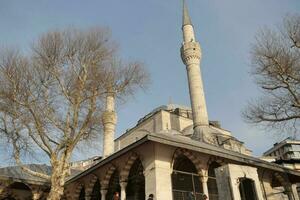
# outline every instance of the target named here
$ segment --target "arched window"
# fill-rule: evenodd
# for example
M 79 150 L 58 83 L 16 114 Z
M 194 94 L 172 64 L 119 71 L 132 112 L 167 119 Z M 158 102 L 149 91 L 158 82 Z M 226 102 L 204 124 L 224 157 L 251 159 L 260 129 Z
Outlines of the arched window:
M 94 185 L 91 195 L 91 200 L 101 200 L 101 191 L 100 193 L 101 188 L 99 179 L 98 178 Z
M 256 190 L 255 188 L 255 184 L 253 180 L 251 179 L 245 178 L 241 178 L 239 179 L 240 185 L 239 183 L 239 188 L 241 199 L 242 200 L 257 200 Z
M 143 167 L 141 162 L 140 159 L 137 159 L 132 166 L 129 173 L 128 179 L 128 183 L 126 189 L 126 200 L 145 200 L 145 178 L 143 172 Z
M 85 189 L 83 186 L 82 188 L 79 195 L 79 200 L 85 200 Z
M 278 179 L 274 174 L 272 177 L 271 188 L 272 186 L 272 195 L 274 198 L 281 199 L 287 199 L 289 198 L 286 192 L 283 182 Z
M 174 163 L 173 168 L 172 178 L 172 182 L 173 200 L 200 200 L 203 194 L 202 188 L 202 184 L 201 184 L 199 175 L 197 170 L 193 163 L 186 157 L 186 156 L 182 155 L 178 157 L 177 157 Z
M 107 195 L 106 194 L 106 199 L 110 200 L 113 199 L 113 196 L 115 192 L 118 192 L 120 196 L 121 187 L 120 189 L 120 185 L 119 172 L 118 170 L 115 170 L 113 174 L 111 176 L 109 183 Z
M 221 166 L 221 165 L 216 162 L 212 162 L 209 167 L 208 172 L 208 183 L 207 181 L 209 195 L 209 199 L 212 200 L 218 200 L 218 193 L 217 184 L 216 180 L 215 169 Z

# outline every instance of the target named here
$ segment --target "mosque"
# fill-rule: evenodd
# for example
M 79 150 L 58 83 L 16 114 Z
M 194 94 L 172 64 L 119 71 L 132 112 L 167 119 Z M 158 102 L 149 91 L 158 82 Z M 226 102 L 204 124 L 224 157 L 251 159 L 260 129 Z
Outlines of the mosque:
M 184 3 L 182 28 L 183 36 L 183 41 L 181 49 L 181 57 L 187 71 L 191 108 L 178 105 L 169 105 L 158 107 L 137 122 L 136 126 L 128 130 L 118 138 L 113 139 L 116 122 L 114 107 L 110 106 L 108 111 L 103 120 L 104 128 L 103 157 L 94 161 L 89 167 L 70 177 L 66 182 L 64 198 L 69 200 L 111 200 L 115 192 L 119 192 L 121 200 L 145 200 L 151 194 L 158 200 L 188 200 L 192 199 L 199 200 L 205 199 L 214 200 L 278 200 L 282 199 L 299 200 L 297 185 L 300 181 L 300 172 L 292 169 L 251 156 L 251 150 L 247 149 L 244 144 L 233 136 L 230 131 L 223 129 L 218 121 L 209 121 L 207 111 L 200 68 L 201 54 L 201 48 L 195 37 L 194 30 L 186 5 Z M 47 183 L 32 182 L 32 187 L 38 189 L 32 190 L 31 199 L 39 199 L 39 185 L 47 186 Z M 15 195 L 12 199 L 26 199 Z

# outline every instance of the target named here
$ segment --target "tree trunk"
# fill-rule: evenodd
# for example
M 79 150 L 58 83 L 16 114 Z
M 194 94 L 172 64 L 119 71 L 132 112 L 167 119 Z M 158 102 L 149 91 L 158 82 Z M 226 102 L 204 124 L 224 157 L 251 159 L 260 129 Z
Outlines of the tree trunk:
M 62 167 L 57 167 L 53 166 L 53 169 L 51 179 L 51 188 L 49 194 L 47 198 L 47 200 L 60 200 L 63 195 L 64 190 L 65 176 L 65 172 L 63 172 Z
M 69 159 L 66 159 L 67 155 L 64 159 L 58 160 L 53 159 L 51 163 L 52 165 L 51 185 L 51 188 L 47 198 L 47 200 L 60 200 L 62 197 L 64 193 L 64 189 L 65 181 L 66 178 L 69 174 Z

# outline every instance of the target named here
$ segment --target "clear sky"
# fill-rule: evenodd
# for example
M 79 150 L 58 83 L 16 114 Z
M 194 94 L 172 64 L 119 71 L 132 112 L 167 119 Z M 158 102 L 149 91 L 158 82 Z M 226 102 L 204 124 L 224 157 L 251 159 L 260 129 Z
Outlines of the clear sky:
M 151 75 L 152 82 L 147 92 L 140 92 L 125 104 L 118 107 L 118 116 L 117 137 L 127 129 L 135 125 L 138 120 L 156 107 L 171 102 L 177 104 L 190 105 L 185 67 L 182 63 L 179 51 L 182 39 L 181 26 L 182 15 L 181 17 L 182 7 L 181 0 L 79 0 L 28 0 L 24 1 L 12 0 L 0 0 L 0 46 L 14 46 L 19 47 L 26 51 L 34 39 L 42 33 L 52 29 L 71 27 L 85 28 L 98 26 L 111 28 L 113 38 L 120 43 L 120 54 L 126 59 L 143 61 Z M 201 65 L 209 116 L 210 120 L 219 120 L 223 128 L 230 130 L 234 136 L 245 142 L 246 146 L 253 150 L 254 155 L 259 155 L 273 144 L 278 139 L 270 133 L 248 125 L 243 122 L 240 114 L 247 101 L 258 96 L 259 92 L 249 74 L 250 68 L 249 53 L 256 31 L 265 26 L 275 26 L 279 24 L 284 16 L 289 13 L 293 14 L 300 11 L 300 0 L 187 0 L 190 13 L 196 32 L 196 36 L 202 47 L 202 61 Z M 89 156 L 100 153 L 102 147 L 95 145 L 94 150 L 85 156 Z M 0 157 L 0 166 L 6 160 Z M 77 156 L 73 159 L 80 159 L 82 156 Z

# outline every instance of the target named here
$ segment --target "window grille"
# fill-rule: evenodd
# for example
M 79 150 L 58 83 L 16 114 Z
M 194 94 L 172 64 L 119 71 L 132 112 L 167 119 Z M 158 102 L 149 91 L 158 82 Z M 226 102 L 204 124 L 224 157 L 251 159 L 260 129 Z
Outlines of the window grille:
M 250 179 L 246 178 L 240 178 L 239 181 L 240 181 L 239 188 L 241 199 L 242 200 L 257 200 L 257 197 L 255 187 L 254 181 Z

